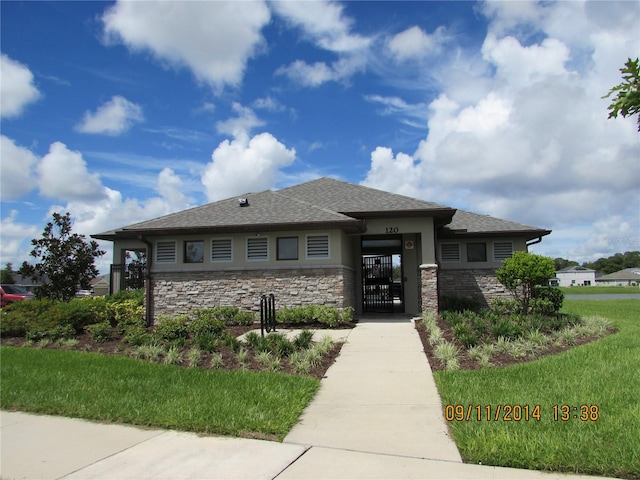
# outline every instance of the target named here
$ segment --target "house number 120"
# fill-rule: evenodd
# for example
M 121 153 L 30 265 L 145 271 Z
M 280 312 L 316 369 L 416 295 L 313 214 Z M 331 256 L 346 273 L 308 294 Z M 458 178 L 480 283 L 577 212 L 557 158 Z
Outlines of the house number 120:
M 399 229 L 398 227 L 386 227 L 386 232 L 387 234 L 392 233 L 398 233 Z

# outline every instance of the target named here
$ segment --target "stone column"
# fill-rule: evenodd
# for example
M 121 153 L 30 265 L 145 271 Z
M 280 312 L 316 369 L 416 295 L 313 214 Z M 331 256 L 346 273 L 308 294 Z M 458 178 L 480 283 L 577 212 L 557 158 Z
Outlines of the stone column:
M 437 314 L 439 310 L 438 285 L 438 278 L 437 274 L 438 268 L 437 264 L 422 264 L 420 267 L 420 286 L 421 312 L 426 312 L 431 311 Z

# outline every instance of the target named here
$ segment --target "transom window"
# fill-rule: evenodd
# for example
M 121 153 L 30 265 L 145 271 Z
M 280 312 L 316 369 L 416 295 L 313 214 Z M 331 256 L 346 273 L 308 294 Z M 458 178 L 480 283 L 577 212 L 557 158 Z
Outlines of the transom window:
M 298 237 L 278 237 L 277 240 L 277 260 L 298 260 Z
M 475 243 L 467 243 L 467 262 L 487 262 L 486 243 L 482 242 L 477 242 Z
M 184 263 L 203 263 L 204 259 L 204 241 L 200 240 L 194 241 L 184 241 Z

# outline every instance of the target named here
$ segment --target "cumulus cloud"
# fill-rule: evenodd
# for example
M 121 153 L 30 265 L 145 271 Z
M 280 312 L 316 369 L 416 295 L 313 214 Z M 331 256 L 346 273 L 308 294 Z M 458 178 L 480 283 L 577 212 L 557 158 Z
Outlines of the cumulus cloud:
M 163 65 L 188 68 L 198 80 L 217 89 L 227 86 L 238 86 L 241 82 L 248 59 L 259 53 L 264 43 L 261 30 L 270 20 L 270 12 L 263 1 L 241 2 L 167 2 L 163 1 L 135 2 L 120 1 L 105 12 L 102 18 L 107 42 L 123 43 L 133 51 L 150 51 Z
M 40 98 L 41 94 L 34 84 L 34 76 L 28 67 L 19 62 L 12 59 L 4 54 L 0 54 L 0 69 L 2 77 L 0 84 L 0 116 L 3 118 L 9 118 L 21 115 L 26 106 Z
M 417 26 L 413 26 L 397 34 L 389 39 L 387 43 L 387 47 L 391 56 L 399 61 L 403 61 L 411 59 L 420 59 L 429 54 L 435 53 L 440 51 L 441 45 L 445 39 L 445 31 L 444 27 L 438 27 L 433 34 L 428 34 Z
M 30 192 L 37 184 L 34 174 L 34 169 L 39 159 L 29 150 L 23 147 L 17 146 L 13 140 L 3 135 L 0 135 L 0 157 L 2 160 L 0 163 L 0 177 L 1 189 L 0 193 L 2 200 L 9 200 L 18 198 Z
M 317 87 L 329 81 L 346 81 L 355 74 L 364 70 L 367 62 L 367 51 L 372 43 L 372 39 L 351 33 L 351 20 L 343 15 L 343 7 L 333 2 L 325 1 L 303 2 L 277 1 L 272 3 L 275 12 L 290 24 L 301 29 L 304 37 L 318 48 L 335 54 L 339 57 L 331 63 L 321 62 L 309 63 L 303 60 L 297 60 L 288 65 L 280 67 L 275 73 L 289 77 L 295 83 L 305 87 Z
M 87 202 L 95 202 L 106 198 L 106 190 L 97 174 L 89 173 L 86 162 L 80 152 L 69 150 L 66 145 L 60 142 L 56 142 L 50 145 L 49 151 L 42 159 L 38 167 L 40 192 L 48 197 L 64 200 L 77 200 Z
M 253 110 L 236 102 L 232 104 L 232 110 L 236 113 L 236 117 L 221 121 L 216 124 L 217 131 L 222 134 L 230 135 L 235 137 L 249 132 L 254 128 L 262 125 L 265 123 L 258 118 Z
M 35 238 L 38 232 L 35 226 L 18 222 L 18 214 L 17 210 L 11 210 L 7 217 L 2 218 L 0 225 L 0 230 L 2 233 L 2 242 L 0 242 L 0 258 L 2 258 L 2 264 L 4 268 L 6 263 L 13 263 L 15 270 L 29 256 L 30 248 L 26 248 L 25 240 Z
M 270 188 L 276 183 L 276 179 L 280 169 L 292 164 L 295 159 L 296 153 L 294 149 L 288 149 L 271 134 L 265 132 L 251 137 L 245 133 L 240 133 L 234 139 L 221 142 L 212 154 L 212 161 L 207 166 L 202 176 L 202 182 L 206 189 L 206 193 L 209 201 L 213 201 L 231 197 L 240 193 L 262 191 Z
M 378 148 L 371 154 L 371 165 L 365 184 L 498 216 L 557 231 L 537 249 L 553 244 L 554 238 L 566 245 L 562 255 L 575 254 L 574 259 L 583 260 L 619 251 L 620 247 L 604 241 L 608 231 L 623 237 L 627 228 L 639 233 L 640 176 L 638 172 L 638 138 L 633 119 L 607 120 L 606 102 L 600 98 L 618 79 L 612 79 L 610 69 L 616 73 L 628 55 L 635 56 L 638 52 L 634 22 L 607 22 L 594 15 L 588 2 L 561 2 L 546 4 L 515 2 L 488 2 L 484 11 L 492 19 L 478 59 L 471 61 L 463 76 L 450 71 L 461 63 L 453 64 L 441 75 L 449 81 L 439 96 L 428 106 L 428 134 L 411 155 Z M 571 244 L 567 231 L 585 232 L 578 244 Z M 560 25 L 570 17 L 570 33 L 561 33 Z M 400 102 L 396 113 L 408 114 Z M 466 85 L 479 85 L 468 93 Z
M 126 131 L 134 124 L 144 120 L 142 108 L 138 105 L 119 95 L 113 97 L 107 102 L 98 108 L 95 113 L 86 112 L 82 121 L 76 126 L 76 130 L 85 133 L 114 135 L 118 135 Z

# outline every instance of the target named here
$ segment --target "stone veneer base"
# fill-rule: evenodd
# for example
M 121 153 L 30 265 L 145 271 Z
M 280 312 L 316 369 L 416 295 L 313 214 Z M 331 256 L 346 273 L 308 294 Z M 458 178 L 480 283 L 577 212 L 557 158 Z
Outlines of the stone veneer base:
M 170 272 L 154 273 L 150 276 L 154 307 L 153 315 L 166 314 L 174 315 L 189 313 L 197 309 L 221 306 L 236 306 L 245 311 L 260 311 L 260 296 L 274 294 L 277 310 L 283 306 L 316 305 L 326 305 L 338 308 L 355 307 L 355 274 L 352 269 L 345 267 L 325 267 L 319 268 L 274 269 L 231 271 L 183 272 Z

